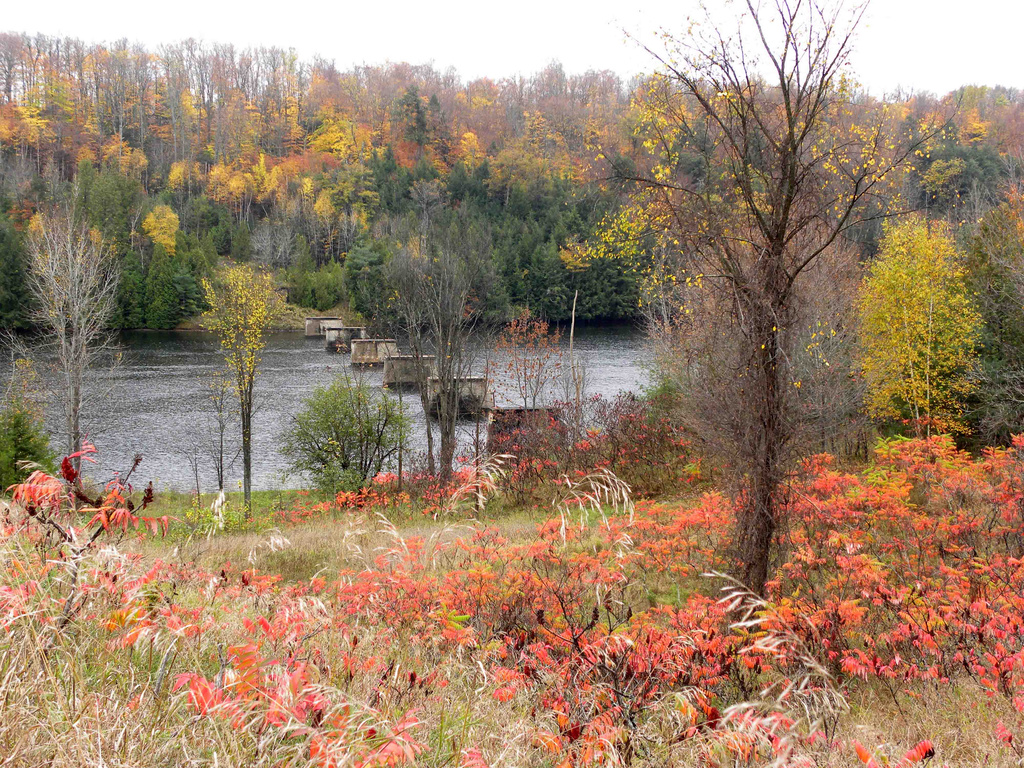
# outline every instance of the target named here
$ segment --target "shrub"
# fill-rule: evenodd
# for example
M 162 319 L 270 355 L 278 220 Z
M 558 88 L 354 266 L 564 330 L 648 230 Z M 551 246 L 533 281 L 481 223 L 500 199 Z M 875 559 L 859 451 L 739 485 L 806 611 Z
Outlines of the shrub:
M 0 492 L 25 478 L 31 471 L 23 468 L 23 462 L 46 466 L 51 465 L 53 457 L 49 447 L 49 439 L 43 427 L 41 410 L 33 394 L 35 374 L 28 362 L 21 360 L 16 363 L 15 373 L 0 411 Z
M 385 394 L 373 391 L 367 384 L 344 374 L 327 387 L 319 387 L 305 401 L 303 409 L 294 418 L 283 444 L 283 452 L 290 460 L 293 471 L 307 473 L 320 488 L 331 493 L 359 488 L 367 481 L 390 467 L 405 439 L 408 429 L 408 419 L 400 402 Z
M 465 523 L 403 532 L 374 511 L 404 500 L 381 484 L 341 495 L 327 506 L 351 512 L 306 531 L 316 542 L 338 541 L 339 569 L 321 568 L 319 548 L 294 550 L 280 531 L 243 539 L 250 556 L 242 565 L 210 559 L 211 569 L 179 554 L 154 559 L 131 552 L 132 539 L 166 531 L 167 518 L 146 517 L 152 492 L 133 493 L 126 476 L 92 492 L 67 459 L 58 477 L 35 472 L 0 509 L 0 741 L 11 765 L 101 765 L 109 754 L 146 755 L 148 765 L 347 766 L 455 766 L 560 765 L 568 768 L 686 766 L 819 766 L 1020 765 L 1024 722 L 1024 437 L 978 458 L 957 449 L 949 437 L 881 442 L 863 474 L 845 474 L 826 455 L 810 457 L 790 477 L 780 565 L 762 598 L 725 579 L 722 600 L 707 575 L 731 566 L 737 501 L 710 492 L 694 504 L 634 502 L 609 471 L 564 481 L 535 532 Z M 290 581 L 280 570 L 304 573 L 315 566 L 317 576 Z
M 595 469 L 608 469 L 628 483 L 636 495 L 650 496 L 697 478 L 698 469 L 686 442 L 655 399 L 639 397 L 631 393 L 623 393 L 611 399 L 595 396 L 578 405 L 564 402 L 549 410 L 526 412 L 513 411 L 497 416 L 489 434 L 488 451 L 508 456 L 501 489 L 520 504 L 532 495 L 540 499 L 547 495 L 546 482 L 556 480 L 564 475 L 579 476 Z
M 344 302 L 346 296 L 344 268 L 336 262 L 332 263 L 318 270 L 296 271 L 293 277 L 292 301 L 302 307 L 322 311 L 328 310 Z

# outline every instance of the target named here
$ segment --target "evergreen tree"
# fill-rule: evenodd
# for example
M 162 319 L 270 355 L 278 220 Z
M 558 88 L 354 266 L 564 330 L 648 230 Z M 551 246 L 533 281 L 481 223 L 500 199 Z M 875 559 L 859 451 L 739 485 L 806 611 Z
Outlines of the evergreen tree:
M 246 223 L 241 223 L 235 229 L 231 237 L 230 254 L 235 261 L 244 262 L 249 260 L 251 255 L 251 235 Z
M 146 278 L 146 327 L 154 329 L 173 329 L 180 318 L 179 305 L 179 297 L 175 282 L 177 272 L 175 258 L 168 256 L 162 245 L 156 244 L 154 248 Z
M 28 327 L 28 309 L 30 298 L 26 282 L 27 272 L 27 255 L 20 236 L 9 219 L 5 214 L 0 214 L 0 328 L 21 329 Z
M 399 107 L 403 118 L 405 122 L 404 133 L 406 140 L 413 142 L 422 150 L 429 138 L 427 115 L 423 107 L 422 101 L 416 85 L 409 86 L 399 102 Z
M 141 262 L 135 251 L 130 251 L 119 259 L 120 274 L 116 300 L 116 310 L 111 324 L 117 329 L 132 329 L 146 327 L 146 313 L 144 305 L 146 292 L 146 281 Z
M 20 359 L 15 365 L 14 373 L 0 409 L 0 496 L 12 485 L 24 479 L 29 473 L 20 463 L 29 462 L 50 468 L 54 460 L 42 422 L 42 413 L 36 393 L 37 377 L 29 362 Z
M 231 252 L 232 244 L 232 229 L 229 224 L 221 223 L 210 230 L 210 234 L 212 242 L 217 254 L 226 255 Z
M 408 209 L 410 200 L 409 195 L 411 180 L 409 172 L 398 163 L 389 145 L 382 154 L 375 151 L 371 157 L 369 165 L 373 176 L 374 185 L 381 209 L 386 214 L 402 214 Z
M 91 225 L 99 229 L 107 246 L 117 255 L 126 255 L 131 249 L 131 236 L 137 225 L 144 192 L 139 182 L 122 174 L 114 164 L 107 164 L 100 173 L 93 175 L 92 171 L 86 171 L 86 180 L 80 190 L 80 197 L 84 197 L 85 206 L 81 210 L 85 211 Z M 84 168 L 91 168 L 91 164 L 85 163 Z
M 381 242 L 369 247 L 361 246 L 354 249 L 349 253 L 344 266 L 346 288 L 352 308 L 366 316 L 373 316 L 383 307 L 385 299 L 385 288 L 383 270 L 386 253 Z

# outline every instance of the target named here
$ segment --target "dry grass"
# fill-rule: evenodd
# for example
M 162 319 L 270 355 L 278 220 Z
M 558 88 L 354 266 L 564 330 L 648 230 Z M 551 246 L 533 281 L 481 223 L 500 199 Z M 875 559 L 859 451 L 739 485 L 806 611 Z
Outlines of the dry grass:
M 901 698 L 897 706 L 888 692 L 879 686 L 863 685 L 856 688 L 850 695 L 850 710 L 840 721 L 839 732 L 845 740 L 855 739 L 896 759 L 911 745 L 923 739 L 933 739 L 943 766 L 1019 766 L 1020 762 L 993 735 L 996 722 L 1010 719 L 1012 704 L 1003 697 L 990 697 L 979 686 L 943 687 L 918 686 L 913 689 L 914 696 Z
M 527 543 L 536 536 L 537 519 L 525 514 L 509 515 L 487 523 L 471 520 L 444 523 L 426 519 L 392 521 L 381 515 L 354 513 L 346 517 L 296 525 L 281 529 L 221 533 L 210 536 L 200 534 L 171 544 L 152 538 L 124 543 L 127 550 L 142 554 L 149 563 L 156 560 L 191 563 L 207 571 L 215 572 L 228 563 L 241 567 L 255 567 L 262 572 L 279 574 L 285 582 L 303 582 L 319 576 L 330 580 L 343 570 L 372 567 L 373 557 L 393 546 L 396 540 L 420 538 L 438 546 L 468 535 L 483 526 L 496 529 L 512 543 Z
M 112 646 L 109 632 L 84 619 L 58 632 L 59 604 L 8 624 L 0 635 L 0 766 L 293 766 L 314 765 L 299 723 L 294 723 L 295 740 L 286 739 L 287 727 L 261 735 L 255 721 L 236 726 L 221 719 L 196 716 L 184 692 L 172 692 L 172 678 L 181 670 L 204 670 L 213 678 L 210 655 L 165 633 L 154 635 L 132 649 Z M 527 739 L 526 719 L 512 716 L 507 706 L 479 693 L 486 685 L 487 673 L 478 664 L 449 665 L 446 696 L 420 701 L 419 719 L 430 725 L 426 742 L 430 748 L 419 765 L 456 765 L 465 746 L 476 743 L 500 759 L 493 765 L 518 765 Z M 337 638 L 326 633 L 311 646 L 323 653 L 324 665 L 315 672 L 325 696 L 363 714 L 359 727 L 386 730 L 390 722 L 378 711 L 402 712 L 403 681 L 409 671 L 443 659 L 431 650 L 393 647 L 394 663 L 387 680 L 357 677 L 347 681 L 339 658 Z M 377 530 L 346 529 L 341 523 L 331 527 L 337 538 L 317 551 L 353 566 L 396 539 L 384 521 Z M 276 537 L 249 534 L 213 542 L 203 556 L 214 563 L 220 555 L 241 555 L 258 563 L 297 546 Z M 220 648 L 247 639 L 236 622 L 218 622 L 204 648 Z M 32 552 L 9 543 L 0 555 L 4 567 L 32 560 Z M 83 569 L 102 569 L 121 556 L 110 548 L 83 561 Z M 201 604 L 209 598 L 193 585 L 178 593 L 177 602 L 184 606 Z M 296 535 L 297 542 L 323 544 L 312 525 Z M 64 585 L 58 573 L 40 587 L 60 594 Z M 375 627 L 357 625 L 354 630 L 370 646 Z M 354 755 L 338 755 L 338 766 L 354 765 Z M 434 538 L 457 535 L 452 529 Z M 229 606 L 245 614 L 245 605 Z M 500 736 L 492 724 L 503 723 Z

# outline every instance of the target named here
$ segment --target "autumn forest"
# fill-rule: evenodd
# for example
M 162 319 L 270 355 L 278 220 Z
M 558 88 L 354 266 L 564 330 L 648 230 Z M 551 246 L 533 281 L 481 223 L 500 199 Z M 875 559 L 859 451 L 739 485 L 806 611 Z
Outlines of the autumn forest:
M 858 82 L 850 51 L 865 35 L 862 6 L 835 0 L 742 0 L 728 13 L 712 5 L 650 46 L 648 71 L 627 79 L 609 70 L 572 73 L 555 61 L 534 75 L 467 80 L 454 70 L 400 62 L 341 68 L 333 59 L 195 38 L 160 46 L 0 32 L 0 763 L 13 766 L 578 767 L 1024 766 L 1024 89 L 971 83 L 946 93 L 877 93 Z M 138 453 L 114 473 L 101 460 L 113 442 L 154 430 L 151 409 L 160 410 L 156 456 Z M 270 454 L 283 470 L 269 483 L 258 468 Z M 152 467 L 179 467 L 177 487 Z

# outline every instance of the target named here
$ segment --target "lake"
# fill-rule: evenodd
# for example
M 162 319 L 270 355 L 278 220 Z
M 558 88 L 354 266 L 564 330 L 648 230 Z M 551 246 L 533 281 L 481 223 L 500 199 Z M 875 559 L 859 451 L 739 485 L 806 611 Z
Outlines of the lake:
M 192 469 L 187 458 L 190 436 L 209 433 L 212 428 L 209 382 L 213 373 L 223 369 L 223 356 L 216 337 L 204 332 L 128 332 L 121 337 L 126 354 L 124 364 L 104 377 L 107 394 L 98 406 L 92 405 L 84 421 L 99 452 L 97 464 L 88 473 L 97 479 L 106 479 L 113 470 L 129 468 L 134 454 L 141 453 L 144 459 L 133 480 L 137 483 L 152 479 L 156 487 L 187 491 L 195 486 Z M 303 486 L 304 478 L 287 473 L 287 461 L 277 450 L 281 436 L 313 387 L 330 383 L 337 374 L 353 372 L 347 355 L 326 353 L 323 338 L 307 338 L 300 332 L 271 333 L 264 351 L 257 386 L 259 405 L 254 418 L 253 489 Z M 588 393 L 611 397 L 623 391 L 640 391 L 647 381 L 642 364 L 645 342 L 642 332 L 628 326 L 576 328 L 575 352 L 587 367 Z M 424 416 L 414 391 L 403 398 L 413 423 L 410 452 L 422 451 L 425 445 Z M 216 489 L 215 477 L 209 460 L 203 460 L 199 478 L 203 493 Z M 241 459 L 228 470 L 228 490 L 237 488 L 241 481 Z M 471 447 L 475 428 L 471 420 L 460 426 L 460 440 Z M 382 371 L 378 367 L 361 373 L 374 386 L 382 385 Z M 495 391 L 499 404 L 507 398 L 508 388 L 497 376 Z M 232 417 L 232 436 L 237 437 L 237 413 Z

